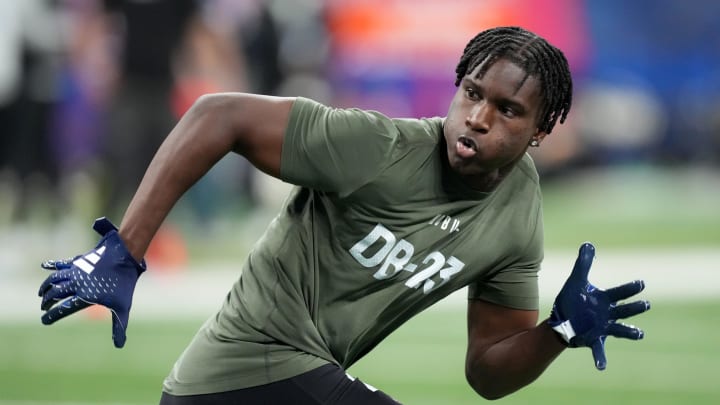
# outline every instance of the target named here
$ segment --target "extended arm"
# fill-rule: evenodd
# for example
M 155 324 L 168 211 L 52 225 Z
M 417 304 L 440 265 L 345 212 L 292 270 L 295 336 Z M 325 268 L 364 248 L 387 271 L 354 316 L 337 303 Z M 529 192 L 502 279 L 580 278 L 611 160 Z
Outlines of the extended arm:
M 224 93 L 202 96 L 178 123 L 158 150 L 124 216 L 119 231 L 133 257 L 139 259 L 143 257 L 153 236 L 171 209 L 181 196 L 227 153 L 234 151 L 243 155 L 259 169 L 275 177 L 279 176 L 283 138 L 294 99 L 263 96 L 240 93 Z
M 93 227 L 102 237 L 96 247 L 85 254 L 62 260 L 48 260 L 41 266 L 54 272 L 41 284 L 38 295 L 42 297 L 41 309 L 45 311 L 41 319 L 44 324 L 51 324 L 91 305 L 98 304 L 107 307 L 112 312 L 113 340 L 117 348 L 124 346 L 134 290 L 138 277 L 147 269 L 142 258 L 157 229 L 179 198 L 221 158 L 232 150 L 242 154 L 258 168 L 273 176 L 279 176 L 283 140 L 293 99 L 270 97 L 236 93 L 202 96 L 173 129 L 154 157 L 125 215 L 119 231 L 108 219 L 99 218 Z
M 617 321 L 642 313 L 651 308 L 649 302 L 642 300 L 624 304 L 617 303 L 642 291 L 645 284 L 639 280 L 605 290 L 596 287 L 588 282 L 588 274 L 595 255 L 595 247 L 585 242 L 579 250 L 577 259 L 570 275 L 555 300 L 550 318 L 536 326 L 538 311 L 525 311 L 512 309 L 477 300 L 469 302 L 468 323 L 469 336 L 466 363 L 466 376 L 471 386 L 481 395 L 489 399 L 498 398 L 511 393 L 534 381 L 566 347 L 590 347 L 596 368 L 602 371 L 606 366 L 604 344 L 607 336 L 636 340 L 644 338 L 643 331 L 633 326 L 623 324 Z

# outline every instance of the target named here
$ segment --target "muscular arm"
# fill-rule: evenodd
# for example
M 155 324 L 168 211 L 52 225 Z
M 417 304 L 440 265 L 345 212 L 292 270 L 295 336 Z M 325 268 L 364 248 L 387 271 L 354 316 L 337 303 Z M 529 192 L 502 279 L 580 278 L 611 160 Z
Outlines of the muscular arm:
M 179 198 L 224 156 L 232 151 L 242 154 L 259 169 L 275 177 L 279 176 L 283 138 L 294 99 L 263 96 L 239 93 L 225 93 L 202 96 L 181 119 L 160 147 L 148 168 L 143 179 L 124 216 L 119 231 L 131 254 L 137 259 L 142 258 L 149 244 L 160 225 Z
M 516 391 L 534 381 L 565 348 L 556 334 L 545 322 L 537 324 L 538 312 L 512 309 L 493 304 L 480 300 L 470 300 L 468 308 L 468 349 L 466 359 L 466 378 L 475 391 L 486 399 L 496 399 Z

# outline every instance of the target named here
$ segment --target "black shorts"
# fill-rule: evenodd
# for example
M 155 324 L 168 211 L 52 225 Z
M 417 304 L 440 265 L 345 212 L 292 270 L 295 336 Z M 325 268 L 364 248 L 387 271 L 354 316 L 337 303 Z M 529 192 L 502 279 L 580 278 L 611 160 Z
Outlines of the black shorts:
M 395 405 L 400 404 L 386 394 L 351 377 L 339 366 L 332 364 L 328 364 L 294 377 L 264 385 L 231 391 L 200 395 L 176 396 L 163 392 L 159 405 L 233 405 L 238 404 L 257 405 L 318 405 L 323 404 L 336 405 Z

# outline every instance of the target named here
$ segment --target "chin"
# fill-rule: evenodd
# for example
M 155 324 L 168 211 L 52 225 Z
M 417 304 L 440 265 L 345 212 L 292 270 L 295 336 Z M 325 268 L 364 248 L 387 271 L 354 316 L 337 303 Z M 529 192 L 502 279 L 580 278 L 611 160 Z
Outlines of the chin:
M 458 156 L 453 154 L 449 155 L 449 165 L 452 170 L 460 174 L 464 174 L 472 170 L 468 163 Z

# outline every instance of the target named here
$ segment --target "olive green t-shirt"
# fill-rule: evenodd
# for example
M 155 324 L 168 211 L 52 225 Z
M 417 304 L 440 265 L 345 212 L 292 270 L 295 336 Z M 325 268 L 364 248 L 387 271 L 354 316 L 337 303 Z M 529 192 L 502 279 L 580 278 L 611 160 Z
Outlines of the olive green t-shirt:
M 204 324 L 164 382 L 164 390 L 177 396 L 225 391 L 260 385 L 288 378 L 331 362 L 348 368 L 405 321 L 457 289 L 469 286 L 469 299 L 481 299 L 511 308 L 538 309 L 537 275 L 543 255 L 541 200 L 537 173 L 530 157 L 526 155 L 493 192 L 483 193 L 467 188 L 447 166 L 441 118 L 423 119 L 390 119 L 376 112 L 353 109 L 334 109 L 301 97 L 295 101 L 284 140 L 281 165 L 281 180 L 297 185 L 278 215 L 255 245 L 219 312 Z

